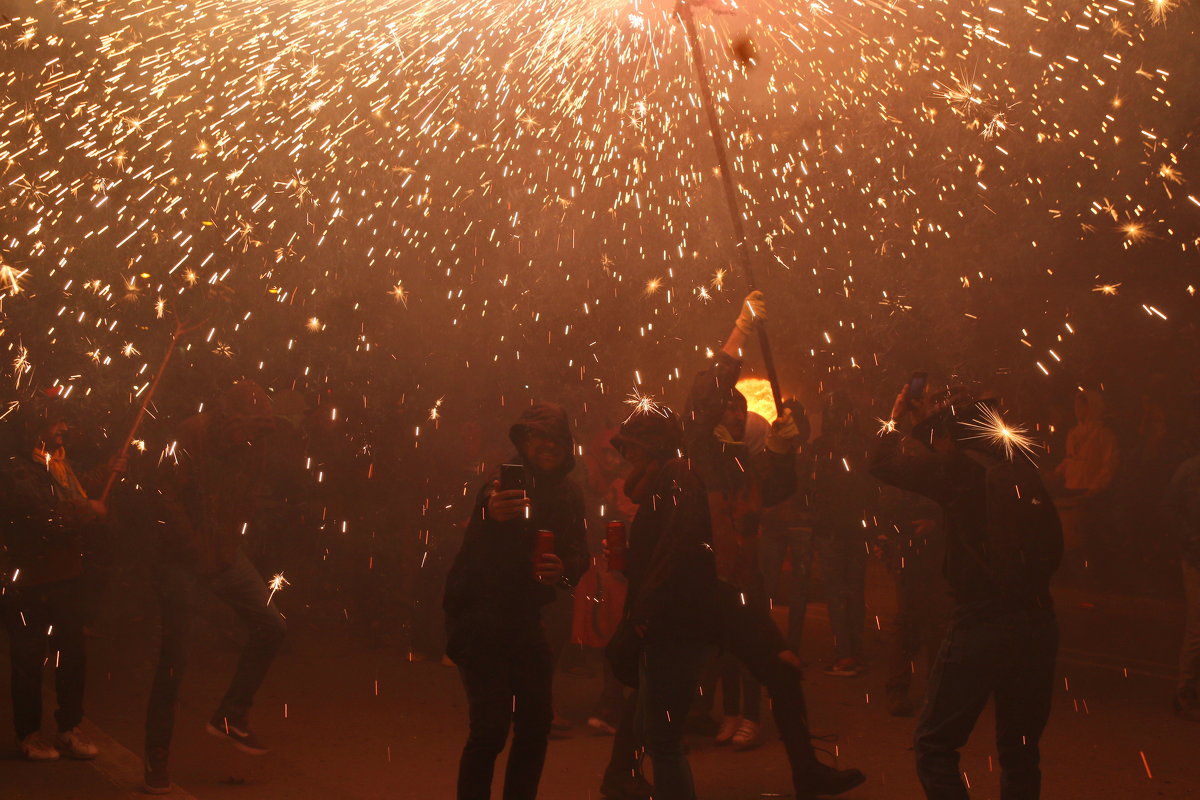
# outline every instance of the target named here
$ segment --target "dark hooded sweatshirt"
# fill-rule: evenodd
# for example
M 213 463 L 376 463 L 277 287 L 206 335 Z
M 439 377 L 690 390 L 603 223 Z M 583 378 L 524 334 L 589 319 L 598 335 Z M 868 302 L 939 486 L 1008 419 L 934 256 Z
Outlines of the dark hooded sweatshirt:
M 934 500 L 942 507 L 946 538 L 944 573 L 955 601 L 957 618 L 968 616 L 991 618 L 1014 612 L 1053 608 L 1049 590 L 1050 573 L 1029 575 L 1029 580 L 1018 592 L 998 583 L 988 553 L 987 532 L 991 522 L 986 487 L 986 467 L 961 447 L 949 453 L 936 452 L 922 447 L 912 454 L 901 449 L 902 435 L 893 431 L 882 434 L 871 459 L 870 472 L 880 481 Z M 1052 529 L 1046 534 L 1061 545 L 1061 533 L 1056 515 L 1052 516 Z M 1030 482 L 1048 504 L 1049 498 L 1033 470 Z
M 488 517 L 486 507 L 496 472 L 489 476 L 478 494 L 464 534 L 464 540 L 448 576 L 443 602 L 448 635 L 447 654 L 457 662 L 511 647 L 535 643 L 542 637 L 540 609 L 555 599 L 555 589 L 534 579 L 532 556 L 537 530 L 549 530 L 555 534 L 555 553 L 563 562 L 566 583 L 573 587 L 587 566 L 588 557 L 582 489 L 568 476 L 574 466 L 574 444 L 565 410 L 557 405 L 542 402 L 527 409 L 510 430 L 510 438 L 516 446 L 530 430 L 556 440 L 568 454 L 560 470 L 542 474 L 529 465 L 531 510 L 529 521 L 521 518 L 502 523 Z M 525 463 L 519 451 L 511 463 Z

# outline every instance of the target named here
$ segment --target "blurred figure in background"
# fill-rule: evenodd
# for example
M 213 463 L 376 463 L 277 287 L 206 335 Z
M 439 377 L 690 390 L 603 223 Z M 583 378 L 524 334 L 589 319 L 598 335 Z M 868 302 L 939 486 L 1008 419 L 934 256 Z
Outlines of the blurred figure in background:
M 28 761 L 51 761 L 63 756 L 75 759 L 93 759 L 99 751 L 77 728 L 83 719 L 86 666 L 84 628 L 87 600 L 82 552 L 87 539 L 102 531 L 109 510 L 97 497 L 108 471 L 125 472 L 124 459 L 113 461 L 93 480 L 77 475 L 65 449 L 70 428 L 61 409 L 38 404 L 4 423 L 8 438 L 0 467 L 0 600 L 0 608 L 9 639 L 12 704 L 18 755 Z M 42 722 L 42 675 L 49 656 L 54 665 L 57 708 L 55 715 L 58 734 L 48 742 L 40 734 Z
M 865 577 L 870 548 L 867 523 L 878 494 L 877 485 L 866 469 L 870 440 L 847 393 L 839 389 L 826 393 L 820 435 L 812 444 L 813 491 L 815 510 L 814 539 L 823 577 L 834 648 L 834 662 L 824 673 L 839 677 L 853 677 L 860 674 L 865 620 Z
M 269 750 L 248 725 L 248 713 L 255 696 L 283 642 L 287 625 L 270 600 L 271 590 L 241 547 L 247 529 L 265 518 L 272 525 L 282 505 L 302 502 L 302 486 L 289 490 L 279 482 L 289 475 L 303 474 L 298 465 L 286 465 L 280 454 L 302 457 L 290 441 L 281 442 L 271 400 L 257 383 L 242 380 L 222 392 L 215 410 L 194 415 L 180 425 L 177 441 L 163 457 L 159 487 L 165 520 L 153 576 L 162 611 L 161 649 L 146 716 L 145 791 L 165 795 L 173 790 L 167 769 L 178 695 L 187 662 L 195 593 L 202 586 L 235 611 L 249 632 L 228 690 L 204 729 L 248 755 L 263 755 Z
M 799 432 L 795 471 L 797 476 L 796 491 L 781 503 L 763 509 L 760 547 L 760 564 L 767 596 L 777 603 L 782 602 L 787 608 L 786 642 L 793 651 L 800 653 L 808 600 L 814 551 L 813 536 L 813 506 L 811 486 L 811 448 L 806 446 L 811 431 L 803 406 L 796 401 L 789 401 Z M 790 575 L 785 575 L 784 564 L 790 564 Z
M 1200 721 L 1200 453 L 1185 461 L 1176 471 L 1165 493 L 1163 512 L 1176 542 L 1182 549 L 1181 564 L 1186 607 L 1183 642 L 1181 647 L 1179 677 L 1173 707 L 1180 717 L 1193 721 Z M 1194 403 L 1193 415 L 1200 411 L 1200 403 Z M 1191 426 L 1196 427 L 1198 423 L 1194 418 Z
M 894 582 L 897 610 L 892 641 L 889 648 L 888 674 L 885 686 L 889 713 L 899 717 L 910 717 L 920 705 L 911 698 L 912 681 L 921 653 L 925 654 L 925 674 L 933 665 L 949 616 L 949 589 L 941 573 L 945 552 L 945 539 L 940 510 L 931 499 L 889 487 L 883 493 L 891 526 L 878 536 L 878 550 Z M 902 446 L 909 448 L 922 446 L 908 438 Z
M 1070 570 L 1077 570 L 1097 545 L 1106 522 L 1103 518 L 1106 506 L 1106 495 L 1116 475 L 1119 457 L 1116 435 L 1105 422 L 1105 406 L 1102 394 L 1094 389 L 1077 392 L 1074 403 L 1077 423 L 1068 433 L 1064 458 L 1053 474 L 1066 492 L 1056 501 L 1062 521 L 1064 536 L 1064 548 Z

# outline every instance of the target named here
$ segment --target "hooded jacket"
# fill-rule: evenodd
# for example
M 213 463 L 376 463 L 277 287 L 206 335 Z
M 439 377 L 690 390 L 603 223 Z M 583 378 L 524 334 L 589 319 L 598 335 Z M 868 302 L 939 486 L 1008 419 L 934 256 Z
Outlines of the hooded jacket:
M 447 654 L 456 662 L 512 646 L 521 646 L 538 641 L 542 635 L 540 610 L 555 598 L 555 588 L 539 583 L 533 575 L 532 554 L 538 529 L 555 533 L 555 554 L 563 561 L 565 583 L 574 587 L 588 562 L 584 503 L 581 489 L 569 475 L 574 467 L 574 442 L 565 410 L 556 404 L 540 403 L 528 408 L 510 429 L 510 439 L 519 450 L 512 463 L 525 463 L 518 446 L 530 430 L 555 440 L 567 454 L 561 467 L 547 474 L 526 465 L 532 483 L 527 490 L 531 501 L 530 518 L 501 522 L 487 517 L 487 505 L 498 471 L 492 473 L 481 487 L 465 530 L 463 543 L 448 574 L 443 602 L 448 635 Z
M 1082 394 L 1084 411 L 1077 424 L 1069 431 L 1066 446 L 1066 456 L 1057 469 L 1069 490 L 1082 490 L 1093 493 L 1102 491 L 1110 486 L 1117 472 L 1118 458 L 1116 435 L 1104 422 L 1105 408 L 1103 397 L 1099 392 L 1085 390 Z

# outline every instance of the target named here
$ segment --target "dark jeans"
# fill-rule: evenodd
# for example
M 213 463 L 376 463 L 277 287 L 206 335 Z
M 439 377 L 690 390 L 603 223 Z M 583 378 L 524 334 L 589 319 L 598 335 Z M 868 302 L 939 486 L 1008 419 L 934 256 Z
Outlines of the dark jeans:
M 543 768 L 552 720 L 552 657 L 545 638 L 539 638 L 524 646 L 514 643 L 504 651 L 468 658 L 458 665 L 468 701 L 470 724 L 469 735 L 460 760 L 457 791 L 457 800 L 486 800 L 490 799 L 495 760 L 504 747 L 511 727 L 513 736 L 506 769 L 503 791 L 503 800 L 534 800 Z
M 781 600 L 788 606 L 787 642 L 796 652 L 800 652 L 810 585 L 814 549 L 812 528 L 772 523 L 764 523 L 759 543 L 760 566 L 768 596 L 777 601 Z M 791 581 L 785 586 L 783 578 L 783 563 L 790 557 L 791 570 Z
M 652 640 L 644 643 L 639 673 L 637 721 L 646 755 L 652 763 L 656 800 L 695 800 L 695 790 L 683 740 L 685 723 L 705 660 L 712 649 L 700 641 Z
M 786 645 L 774 624 L 765 602 L 752 599 L 744 604 L 727 593 L 722 596 L 721 630 L 722 642 L 728 653 L 737 658 L 750 674 L 766 688 L 770 697 L 772 712 L 788 757 L 798 797 L 806 794 L 808 776 L 817 763 L 811 742 L 801 671 L 781 660 L 778 655 Z
M 268 602 L 269 588 L 245 555 L 239 552 L 235 563 L 212 578 L 201 578 L 190 568 L 164 560 L 155 568 L 156 590 L 161 604 L 162 618 L 161 650 L 147 710 L 146 729 L 146 754 L 157 763 L 165 763 L 172 737 L 178 692 L 188 661 L 188 642 L 194 610 L 193 603 L 197 587 L 202 585 L 236 612 L 249 631 L 233 679 L 215 714 L 235 720 L 244 718 L 284 638 L 286 627 L 282 617 Z
M 722 594 L 721 634 L 727 653 L 737 658 L 748 672 L 768 690 L 772 711 L 791 767 L 798 796 L 802 796 L 807 788 L 807 780 L 817 762 L 811 743 L 801 671 L 783 662 L 778 654 L 786 646 L 774 623 L 764 602 L 741 603 L 735 595 Z M 641 774 L 642 740 L 634 723 L 637 695 L 636 691 L 629 699 L 614 737 L 606 778 Z
M 86 670 L 86 662 L 83 629 L 84 624 L 83 587 L 79 578 L 20 589 L 4 598 L 0 605 L 10 641 L 11 685 L 15 731 L 18 741 L 39 730 L 42 723 L 42 673 L 48 655 L 55 664 L 55 682 L 58 707 L 55 718 L 60 732 L 72 729 L 82 721 Z
M 1057 625 L 1052 610 L 1041 609 L 986 619 L 962 615 L 952 623 L 943 642 L 930 677 L 929 696 L 917 726 L 914 740 L 918 774 L 928 798 L 935 800 L 963 800 L 969 796 L 959 771 L 959 749 L 965 744 L 988 698 L 994 698 L 997 748 L 1001 773 L 1001 799 L 1006 800 L 1036 800 L 1040 794 L 1039 741 L 1050 712 L 1058 638 Z
M 724 715 L 728 717 L 742 716 L 755 723 L 761 721 L 761 685 L 742 665 L 737 657 L 727 653 L 720 657 L 721 683 Z
M 861 658 L 865 618 L 865 582 L 868 550 L 861 532 L 848 527 L 818 531 L 815 540 L 825 582 L 825 588 L 830 624 L 834 639 L 835 659 Z

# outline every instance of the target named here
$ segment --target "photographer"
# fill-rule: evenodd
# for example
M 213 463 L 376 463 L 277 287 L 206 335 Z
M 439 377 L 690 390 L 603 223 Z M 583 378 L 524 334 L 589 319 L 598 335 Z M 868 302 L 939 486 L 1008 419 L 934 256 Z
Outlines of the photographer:
M 534 800 L 540 779 L 553 715 L 551 693 L 553 662 L 541 620 L 541 609 L 555 599 L 555 587 L 569 588 L 577 581 L 588 561 L 582 491 L 568 476 L 574 466 L 574 442 L 564 408 L 544 402 L 528 409 L 509 430 L 524 487 L 503 485 L 499 477 L 489 480 L 480 491 L 461 548 L 449 573 L 443 602 L 448 633 L 447 654 L 458 666 L 469 703 L 470 731 L 459 765 L 457 797 L 461 800 L 487 800 L 490 796 L 495 759 L 504 748 L 510 726 L 514 733 L 502 792 L 504 800 Z M 538 530 L 554 533 L 554 551 L 533 561 Z
M 895 400 L 891 418 L 872 456 L 871 471 L 881 481 L 935 500 L 943 508 L 946 542 L 945 573 L 954 597 L 953 619 L 931 672 L 927 699 L 915 733 L 917 772 L 928 798 L 956 800 L 969 797 L 959 770 L 959 754 L 988 699 L 994 698 L 1002 799 L 1026 800 L 1040 796 L 1039 741 L 1050 712 L 1058 634 L 1048 581 L 1062 558 L 1062 532 L 1056 511 L 1033 462 L 1025 455 L 1021 432 L 1006 425 L 995 409 L 974 401 L 964 390 L 948 392 L 937 402 L 909 401 L 910 385 Z M 912 438 L 924 445 L 918 452 L 905 452 L 897 426 L 911 416 L 916 423 Z

